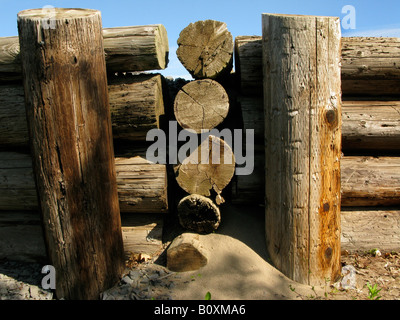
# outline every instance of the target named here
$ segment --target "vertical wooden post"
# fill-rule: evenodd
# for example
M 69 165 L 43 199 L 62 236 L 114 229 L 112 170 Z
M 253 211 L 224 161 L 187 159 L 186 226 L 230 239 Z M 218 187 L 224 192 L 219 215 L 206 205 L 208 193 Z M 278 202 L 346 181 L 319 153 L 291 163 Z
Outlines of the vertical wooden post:
M 73 299 L 97 299 L 101 291 L 115 284 L 123 270 L 123 248 L 114 159 L 101 21 L 100 11 L 77 9 L 55 9 L 51 13 L 35 9 L 23 11 L 18 14 L 18 27 L 19 31 L 27 116 L 33 165 L 41 208 L 47 248 L 50 262 L 56 269 L 56 294 L 58 298 Z
M 263 50 L 264 92 L 266 168 L 266 236 L 268 251 L 276 267 L 292 279 L 302 283 L 314 285 L 336 280 L 340 274 L 340 178 L 341 136 L 340 23 L 338 18 L 307 16 L 263 14 L 262 20 L 263 30 Z

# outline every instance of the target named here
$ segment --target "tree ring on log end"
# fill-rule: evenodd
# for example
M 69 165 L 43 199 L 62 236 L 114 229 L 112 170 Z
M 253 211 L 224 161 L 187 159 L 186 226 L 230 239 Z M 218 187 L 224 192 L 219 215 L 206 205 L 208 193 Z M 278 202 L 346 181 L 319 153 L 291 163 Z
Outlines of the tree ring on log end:
M 174 101 L 174 111 L 176 119 L 182 128 L 193 130 L 200 134 L 202 129 L 209 130 L 214 128 L 224 121 L 228 114 L 229 110 L 229 100 L 228 95 L 223 87 L 216 81 L 209 79 L 191 81 L 180 89 Z
M 196 79 L 202 79 L 206 78 L 215 79 L 219 76 L 225 74 L 229 74 L 232 68 L 233 54 L 233 38 L 227 27 L 226 23 L 213 20 L 207 20 L 191 23 L 181 31 L 178 41 L 178 45 L 177 54 L 178 58 L 191 75 Z
M 178 212 L 179 221 L 182 227 L 189 230 L 199 233 L 210 233 L 216 230 L 219 226 L 221 220 L 220 211 L 218 207 L 214 204 L 212 200 L 206 197 L 197 194 L 193 194 L 183 198 L 179 203 L 177 208 Z

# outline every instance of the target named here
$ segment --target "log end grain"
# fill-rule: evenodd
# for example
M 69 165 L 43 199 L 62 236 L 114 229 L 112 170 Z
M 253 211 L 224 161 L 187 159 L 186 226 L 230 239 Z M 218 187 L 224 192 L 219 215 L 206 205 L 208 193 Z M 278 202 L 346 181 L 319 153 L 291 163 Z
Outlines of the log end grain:
M 199 235 L 190 233 L 184 233 L 173 240 L 173 241 L 167 251 L 167 267 L 170 271 L 181 272 L 197 270 L 202 267 L 206 265 L 208 261 L 207 254 L 205 250 L 202 246 L 199 239 Z
M 181 188 L 190 194 L 199 194 L 205 196 L 210 196 L 213 189 L 219 196 L 224 188 L 229 184 L 233 177 L 235 170 L 235 158 L 233 152 L 228 143 L 217 137 L 211 135 L 206 139 L 180 164 L 174 167 L 176 179 Z
M 211 130 L 223 122 L 227 116 L 229 111 L 229 98 L 224 88 L 216 81 L 209 79 L 191 81 L 180 89 L 174 101 L 174 111 L 176 119 L 182 128 L 194 130 L 197 133 L 201 133 L 201 130 Z
M 200 79 L 209 78 L 214 79 L 223 74 L 229 74 L 232 68 L 233 56 L 233 39 L 231 33 L 229 32 L 225 23 L 213 20 L 205 20 L 189 24 L 180 34 L 178 41 L 177 55 L 179 59 L 184 66 L 195 79 Z
M 179 203 L 177 208 L 178 212 L 179 221 L 182 227 L 189 230 L 199 233 L 210 233 L 216 230 L 219 226 L 221 221 L 221 217 L 219 208 L 213 203 L 211 199 L 200 195 L 193 194 L 183 198 Z

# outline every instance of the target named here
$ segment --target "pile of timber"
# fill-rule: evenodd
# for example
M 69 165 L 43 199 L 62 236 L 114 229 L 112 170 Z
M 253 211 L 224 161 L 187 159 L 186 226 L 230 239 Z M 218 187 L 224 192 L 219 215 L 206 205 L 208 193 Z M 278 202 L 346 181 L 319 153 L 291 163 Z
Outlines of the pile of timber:
M 162 247 L 163 214 L 169 211 L 167 189 L 167 169 L 165 164 L 155 164 L 145 159 L 146 135 L 149 130 L 163 128 L 165 118 L 166 82 L 161 74 L 140 72 L 167 68 L 169 49 L 167 33 L 163 25 L 146 25 L 103 29 L 104 51 L 108 84 L 108 93 L 111 116 L 112 134 L 115 154 L 114 158 L 119 206 L 121 214 L 123 243 L 126 259 L 132 252 L 151 254 L 159 252 Z M 44 261 L 46 257 L 40 214 L 40 209 L 31 153 L 24 93 L 19 37 L 0 38 L 0 221 L 0 259 L 4 258 L 31 261 Z M 73 62 L 78 65 L 80 57 L 76 56 Z
M 342 248 L 352 250 L 365 250 L 375 247 L 385 250 L 399 250 L 400 192 L 400 117 L 400 38 L 342 37 L 342 60 L 341 76 L 342 100 L 342 153 L 341 166 Z M 243 204 L 256 203 L 264 206 L 265 185 L 264 178 L 264 131 L 265 127 L 263 101 L 263 60 L 262 53 L 263 45 L 261 36 L 238 36 L 235 40 L 235 65 L 240 93 L 239 97 L 244 128 L 254 129 L 256 138 L 255 159 L 255 170 L 252 175 L 238 177 L 232 201 Z
M 177 212 L 180 225 L 187 231 L 198 234 L 211 233 L 219 227 L 221 221 L 220 206 L 225 202 L 223 191 L 230 184 L 235 172 L 235 158 L 231 145 L 221 137 L 205 133 L 217 128 L 221 130 L 225 127 L 227 118 L 231 108 L 230 98 L 220 80 L 229 75 L 232 69 L 233 55 L 233 39 L 225 23 L 212 20 L 205 20 L 189 24 L 180 34 L 178 41 L 177 55 L 179 59 L 194 79 L 180 88 L 174 99 L 174 118 L 179 124 L 181 130 L 186 132 L 185 136 L 196 141 L 198 146 L 194 149 L 188 149 L 185 157 L 179 157 L 183 152 L 178 152 L 178 164 L 173 166 L 176 181 L 180 189 L 184 191 L 184 195 L 177 204 Z M 184 271 L 197 269 L 207 263 L 207 259 L 203 255 L 197 240 L 187 234 L 179 237 L 174 240 L 168 250 L 167 257 L 167 265 L 171 270 Z

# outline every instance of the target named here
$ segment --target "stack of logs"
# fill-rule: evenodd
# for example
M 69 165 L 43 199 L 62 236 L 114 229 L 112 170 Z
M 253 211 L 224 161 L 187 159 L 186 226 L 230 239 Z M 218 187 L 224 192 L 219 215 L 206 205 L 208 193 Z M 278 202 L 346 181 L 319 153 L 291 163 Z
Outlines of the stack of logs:
M 139 71 L 166 69 L 168 62 L 169 47 L 167 34 L 163 25 L 138 26 L 103 29 L 104 46 L 108 76 L 108 85 L 115 153 L 115 161 L 125 255 L 129 256 L 131 252 L 152 254 L 161 249 L 162 238 L 163 213 L 168 212 L 167 181 L 166 164 L 153 164 L 146 159 L 146 135 L 149 129 L 162 127 L 164 119 L 165 80 L 160 74 L 139 74 Z M 0 258 L 16 259 L 32 261 L 43 260 L 46 256 L 40 223 L 38 200 L 30 155 L 21 68 L 18 37 L 0 38 L 0 229 Z
M 221 221 L 221 216 L 219 206 L 224 203 L 223 190 L 230 184 L 235 172 L 235 158 L 229 142 L 218 133 L 228 126 L 226 119 L 231 111 L 229 95 L 221 83 L 231 73 L 233 58 L 233 39 L 225 23 L 212 20 L 205 20 L 189 24 L 180 34 L 178 41 L 177 55 L 179 59 L 195 80 L 184 85 L 177 93 L 174 100 L 174 115 L 182 130 L 179 134 L 197 142 L 196 149 L 189 149 L 187 156 L 181 159 L 179 155 L 185 155 L 181 149 L 186 150 L 185 146 L 180 146 L 178 155 L 178 164 L 174 166 L 175 177 L 180 188 L 185 191 L 185 196 L 178 202 L 177 211 L 180 225 L 190 233 L 185 233 L 174 239 L 167 251 L 167 266 L 170 270 L 179 271 L 195 270 L 207 263 L 207 252 L 201 247 L 197 234 L 214 232 L 219 226 Z
M 341 218 L 342 232 L 342 248 L 350 250 L 368 250 L 375 247 L 385 250 L 398 250 L 400 246 L 399 226 L 400 216 L 400 160 L 399 156 L 400 150 L 400 38 L 385 38 L 343 37 L 342 42 L 342 143 L 341 176 L 342 208 Z M 238 36 L 235 40 L 235 65 L 240 87 L 239 101 L 241 105 L 244 128 L 254 129 L 257 143 L 255 150 L 255 172 L 248 176 L 238 176 L 233 202 L 245 204 L 253 203 L 264 204 L 264 124 L 263 105 L 262 36 Z

